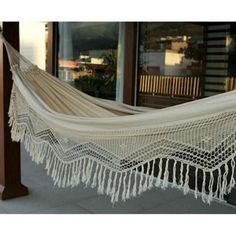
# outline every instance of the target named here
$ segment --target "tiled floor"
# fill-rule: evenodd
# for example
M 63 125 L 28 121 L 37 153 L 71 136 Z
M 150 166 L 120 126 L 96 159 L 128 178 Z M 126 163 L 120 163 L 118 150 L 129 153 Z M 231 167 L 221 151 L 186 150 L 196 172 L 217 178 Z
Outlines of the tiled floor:
M 121 202 L 113 206 L 110 202 L 110 198 L 106 196 L 97 195 L 96 190 L 89 188 L 85 188 L 81 186 L 71 189 L 63 189 L 55 187 L 50 177 L 47 176 L 43 166 L 37 165 L 33 162 L 31 160 L 27 153 L 23 149 L 22 154 L 22 182 L 29 188 L 30 194 L 24 197 L 4 201 L 0 201 L 0 213 L 28 213 L 51 214 L 92 214 L 96 213 L 105 214 L 117 213 L 130 214 L 136 213 L 143 214 L 165 214 L 176 213 L 174 214 L 185 213 L 191 214 L 200 213 L 222 213 L 226 214 L 231 213 L 236 213 L 236 207 L 231 206 L 214 202 L 210 206 L 205 204 L 199 199 L 195 199 L 192 194 L 184 196 L 181 191 L 174 189 L 160 190 L 162 189 L 154 189 L 145 193 L 139 197 L 125 202 Z

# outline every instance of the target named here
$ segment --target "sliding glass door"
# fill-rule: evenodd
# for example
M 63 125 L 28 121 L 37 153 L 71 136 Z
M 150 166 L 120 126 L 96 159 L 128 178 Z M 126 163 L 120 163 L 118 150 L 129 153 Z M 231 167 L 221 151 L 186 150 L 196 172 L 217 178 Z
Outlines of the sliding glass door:
M 137 101 L 138 105 L 152 106 L 157 107 L 164 107 L 169 105 L 173 105 L 179 102 L 183 102 L 189 99 L 193 99 L 201 97 L 201 79 L 203 72 L 204 50 L 204 42 L 203 38 L 204 34 L 204 27 L 199 24 L 188 23 L 154 22 L 147 22 L 143 23 L 140 23 L 139 38 L 139 52 L 138 75 L 138 99 Z
M 67 82 L 78 89 L 92 96 L 114 100 L 118 98 L 120 93 L 122 93 L 122 75 L 123 63 L 122 52 L 123 48 L 122 37 L 122 23 L 114 22 L 59 22 L 58 26 L 59 30 L 59 47 L 58 72 L 59 78 Z M 117 77 L 119 80 L 119 84 L 117 79 Z

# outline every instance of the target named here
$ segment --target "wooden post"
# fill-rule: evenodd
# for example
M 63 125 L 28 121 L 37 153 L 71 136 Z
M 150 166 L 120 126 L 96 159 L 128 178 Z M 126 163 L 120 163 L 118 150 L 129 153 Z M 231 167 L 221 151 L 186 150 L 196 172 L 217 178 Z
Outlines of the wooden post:
M 28 194 L 28 188 L 21 184 L 21 177 L 20 154 L 20 143 L 12 142 L 10 132 L 10 128 L 8 124 L 8 111 L 10 99 L 11 90 L 12 86 L 12 76 L 8 60 L 7 54 L 2 42 L 0 40 L 0 198 L 3 200 L 16 197 L 23 196 Z M 3 22 L 2 29 L 3 34 L 10 44 L 18 50 L 19 48 L 19 22 Z
M 58 22 L 49 22 L 47 23 L 48 27 L 48 40 L 47 45 L 48 49 L 47 56 L 47 60 L 46 71 L 51 74 L 55 76 L 58 76 L 58 41 L 59 37 L 58 32 Z
M 136 77 L 135 79 L 136 74 L 137 52 L 137 23 L 133 22 L 129 22 L 125 23 L 125 51 L 124 78 L 124 103 L 131 105 L 134 105 L 134 99 L 135 93 L 138 91 L 135 91 L 135 83 Z

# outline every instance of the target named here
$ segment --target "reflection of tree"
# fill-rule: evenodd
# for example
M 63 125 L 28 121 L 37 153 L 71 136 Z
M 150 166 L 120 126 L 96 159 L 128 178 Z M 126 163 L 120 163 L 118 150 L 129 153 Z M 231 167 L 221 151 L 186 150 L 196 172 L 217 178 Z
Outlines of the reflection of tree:
M 196 45 L 190 44 L 189 44 L 187 48 L 182 49 L 182 50 L 184 54 L 186 59 L 192 59 L 197 61 L 201 61 L 203 60 L 204 52 L 203 48 L 201 47 L 196 47 Z
M 116 77 L 117 59 L 117 52 L 114 50 L 109 50 L 108 53 L 103 55 L 102 58 L 103 58 L 105 63 L 108 65 L 105 72 L 104 76 L 106 81 L 105 84 L 105 85 L 109 85 L 114 86 L 116 83 Z
M 76 87 L 97 97 L 110 98 L 115 98 L 116 75 L 117 61 L 117 54 L 115 50 L 108 50 L 108 52 L 100 57 L 104 59 L 104 64 L 101 65 L 96 68 L 92 69 L 92 74 L 81 77 L 80 78 L 75 80 L 76 84 Z

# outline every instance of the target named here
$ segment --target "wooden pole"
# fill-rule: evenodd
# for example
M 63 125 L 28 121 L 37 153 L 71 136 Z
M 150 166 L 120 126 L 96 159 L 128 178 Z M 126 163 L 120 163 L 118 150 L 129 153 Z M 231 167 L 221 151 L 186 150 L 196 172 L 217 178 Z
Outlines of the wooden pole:
M 135 93 L 138 91 L 135 91 L 136 70 L 137 52 L 137 23 L 135 22 L 126 22 L 125 25 L 125 54 L 124 75 L 124 96 L 124 103 L 131 105 L 134 105 L 134 101 Z
M 28 195 L 28 188 L 21 184 L 21 176 L 20 153 L 20 143 L 12 142 L 10 132 L 10 128 L 8 124 L 8 111 L 10 99 L 11 90 L 12 86 L 12 76 L 6 52 L 2 42 L 0 40 L 0 198 L 4 200 L 21 196 Z M 3 22 L 2 31 L 4 36 L 12 46 L 19 50 L 19 22 Z

